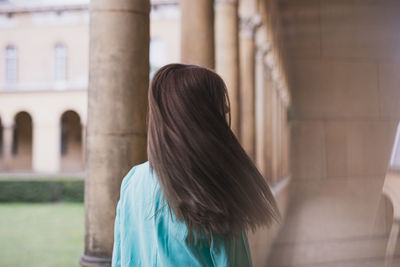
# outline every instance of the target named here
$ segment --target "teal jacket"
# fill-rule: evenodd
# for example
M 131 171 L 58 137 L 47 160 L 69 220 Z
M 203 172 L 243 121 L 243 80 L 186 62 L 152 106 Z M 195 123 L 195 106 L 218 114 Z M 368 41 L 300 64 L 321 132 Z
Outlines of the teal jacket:
M 112 267 L 141 266 L 145 267 L 152 266 L 179 267 L 200 266 L 234 266 L 243 267 L 252 266 L 251 258 L 247 236 L 245 231 L 232 241 L 225 237 L 218 235 L 213 235 L 210 242 L 194 245 L 193 243 L 189 246 L 187 241 L 188 233 L 185 223 L 177 220 L 166 204 L 155 173 L 151 169 L 148 161 L 142 164 L 134 166 L 126 175 L 121 183 L 120 197 L 117 206 L 114 230 L 114 242 L 112 258 Z

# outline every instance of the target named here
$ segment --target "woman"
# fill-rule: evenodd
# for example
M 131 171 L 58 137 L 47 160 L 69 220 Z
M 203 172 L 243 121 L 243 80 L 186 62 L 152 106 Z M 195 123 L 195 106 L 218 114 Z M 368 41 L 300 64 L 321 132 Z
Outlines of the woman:
M 226 86 L 221 78 L 211 70 L 194 65 L 170 64 L 161 68 L 154 76 L 149 89 L 148 152 L 149 161 L 133 167 L 123 179 L 115 222 L 114 245 L 112 266 L 252 266 L 246 230 L 269 224 L 280 216 L 276 204 L 267 184 L 251 160 L 246 154 L 230 129 L 230 112 Z

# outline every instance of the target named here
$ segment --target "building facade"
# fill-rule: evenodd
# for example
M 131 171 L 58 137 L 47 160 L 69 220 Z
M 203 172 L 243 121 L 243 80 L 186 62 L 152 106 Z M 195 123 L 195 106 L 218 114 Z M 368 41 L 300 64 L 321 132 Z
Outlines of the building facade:
M 0 1 L 0 130 L 0 172 L 30 172 L 43 173 L 80 172 L 84 170 L 85 133 L 87 112 L 87 100 L 89 51 L 89 2 L 85 0 L 77 1 Z M 158 68 L 168 62 L 179 61 L 179 11 L 175 2 L 154 1 L 151 16 L 152 37 L 151 46 L 151 75 Z

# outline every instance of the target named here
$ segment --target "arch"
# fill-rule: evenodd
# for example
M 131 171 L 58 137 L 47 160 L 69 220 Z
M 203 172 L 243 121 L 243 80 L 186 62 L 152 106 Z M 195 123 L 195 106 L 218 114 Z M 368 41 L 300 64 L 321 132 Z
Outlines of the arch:
M 81 119 L 78 113 L 72 110 L 68 110 L 63 112 L 60 119 L 60 130 L 61 134 L 60 143 L 60 151 L 61 157 L 60 167 L 61 171 L 67 172 L 76 171 L 83 171 L 83 147 L 82 143 L 83 139 Z
M 32 117 L 28 112 L 24 111 L 20 111 L 15 115 L 14 119 L 14 123 L 12 143 L 12 158 L 10 166 L 11 169 L 20 170 L 32 170 L 32 146 L 33 142 L 32 137 L 33 137 L 32 130 Z

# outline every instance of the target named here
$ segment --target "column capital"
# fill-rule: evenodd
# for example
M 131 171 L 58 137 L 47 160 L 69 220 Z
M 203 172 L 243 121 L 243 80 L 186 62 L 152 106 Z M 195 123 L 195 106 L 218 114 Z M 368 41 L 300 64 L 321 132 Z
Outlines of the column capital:
M 279 85 L 279 81 L 281 77 L 281 74 L 278 68 L 274 68 L 273 70 L 272 68 L 272 77 L 275 82 Z
M 240 35 L 243 38 L 250 39 L 254 39 L 256 30 L 262 24 L 261 17 L 259 14 L 254 14 L 252 15 L 239 17 L 239 21 Z
M 266 67 L 272 71 L 273 70 L 276 68 L 276 61 L 272 50 L 271 48 L 268 52 L 268 53 L 265 54 L 264 59 L 264 63 Z
M 269 43 L 267 42 L 260 44 L 256 46 L 256 59 L 261 61 L 265 61 L 265 58 L 268 53 L 270 53 L 271 49 L 271 47 Z
M 278 93 L 280 97 L 281 101 L 285 108 L 286 107 L 287 107 L 289 103 L 289 98 L 286 87 L 286 83 L 282 80 L 281 79 L 278 83 Z

